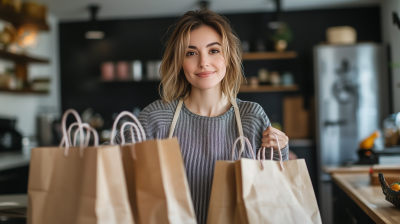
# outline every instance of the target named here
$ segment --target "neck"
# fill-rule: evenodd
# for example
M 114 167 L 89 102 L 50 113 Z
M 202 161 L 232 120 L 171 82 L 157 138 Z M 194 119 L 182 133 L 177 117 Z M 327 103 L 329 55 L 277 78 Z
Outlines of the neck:
M 190 94 L 184 101 L 185 105 L 190 111 L 194 113 L 202 116 L 213 117 L 219 116 L 227 112 L 231 108 L 231 104 L 227 96 L 222 93 L 222 89 L 220 85 L 213 88 L 204 90 L 196 88 L 193 85 Z

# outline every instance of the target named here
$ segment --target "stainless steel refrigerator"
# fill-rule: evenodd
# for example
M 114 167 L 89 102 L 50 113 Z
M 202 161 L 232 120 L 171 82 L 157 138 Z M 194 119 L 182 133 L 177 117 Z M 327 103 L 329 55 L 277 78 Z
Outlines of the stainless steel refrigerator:
M 317 153 L 319 174 L 319 202 L 324 223 L 332 223 L 332 205 L 330 177 L 322 171 L 322 166 L 341 166 L 358 160 L 357 151 L 360 141 L 376 130 L 381 128 L 384 117 L 388 115 L 388 91 L 387 70 L 384 47 L 374 43 L 362 43 L 351 45 L 317 45 L 314 49 L 314 65 L 316 108 Z M 376 142 L 379 149 L 383 147 L 382 138 Z

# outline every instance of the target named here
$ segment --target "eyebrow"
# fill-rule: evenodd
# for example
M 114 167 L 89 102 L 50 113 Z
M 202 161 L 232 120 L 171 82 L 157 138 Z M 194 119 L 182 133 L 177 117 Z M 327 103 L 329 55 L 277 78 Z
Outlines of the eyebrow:
M 220 45 L 221 47 L 221 44 L 217 42 L 214 42 L 209 44 L 205 47 L 209 47 L 215 45 Z M 198 49 L 197 48 L 196 46 L 188 46 L 188 48 L 194 49 Z

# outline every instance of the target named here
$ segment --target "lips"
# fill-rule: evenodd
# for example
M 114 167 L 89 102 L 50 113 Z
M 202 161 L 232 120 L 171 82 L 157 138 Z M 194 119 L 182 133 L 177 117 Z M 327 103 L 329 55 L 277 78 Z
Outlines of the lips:
M 201 78 L 205 78 L 210 76 L 214 74 L 216 72 L 212 71 L 207 71 L 199 73 L 198 73 L 195 75 Z

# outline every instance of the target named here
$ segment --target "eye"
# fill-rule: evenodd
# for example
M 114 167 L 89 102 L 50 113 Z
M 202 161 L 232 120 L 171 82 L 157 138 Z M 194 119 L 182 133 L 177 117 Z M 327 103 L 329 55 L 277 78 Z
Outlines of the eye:
M 210 51 L 210 53 L 215 54 L 215 53 L 219 53 L 219 50 L 215 49 L 214 49 Z
M 195 52 L 189 52 L 185 55 L 187 56 L 191 56 L 195 55 Z

